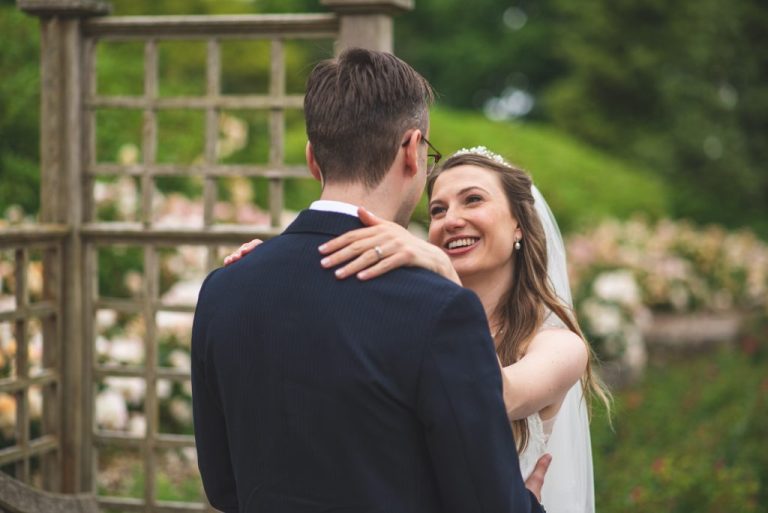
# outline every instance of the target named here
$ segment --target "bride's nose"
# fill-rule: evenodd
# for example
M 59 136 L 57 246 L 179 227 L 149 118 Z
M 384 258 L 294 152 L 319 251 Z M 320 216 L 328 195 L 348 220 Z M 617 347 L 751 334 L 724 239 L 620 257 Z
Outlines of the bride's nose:
M 451 231 L 462 228 L 466 225 L 466 222 L 459 210 L 449 208 L 445 214 L 444 222 L 444 226 L 447 231 Z

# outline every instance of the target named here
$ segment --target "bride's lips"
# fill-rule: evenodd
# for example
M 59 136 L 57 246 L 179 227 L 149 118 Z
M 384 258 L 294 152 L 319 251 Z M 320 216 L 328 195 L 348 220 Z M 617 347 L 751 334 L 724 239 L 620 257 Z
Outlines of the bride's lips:
M 443 245 L 444 251 L 450 256 L 460 256 L 474 250 L 481 238 L 474 236 L 456 236 L 448 239 Z

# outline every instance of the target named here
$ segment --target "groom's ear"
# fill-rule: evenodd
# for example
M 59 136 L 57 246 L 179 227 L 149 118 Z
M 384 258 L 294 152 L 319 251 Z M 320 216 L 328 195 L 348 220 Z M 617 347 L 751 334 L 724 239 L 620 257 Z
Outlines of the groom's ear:
M 325 186 L 322 174 L 320 167 L 315 159 L 313 148 L 309 140 L 306 145 L 305 152 L 306 161 L 311 174 L 317 180 L 321 183 L 321 187 Z
M 422 138 L 422 134 L 420 130 L 416 129 L 410 135 L 404 147 L 404 168 L 407 176 L 412 177 L 419 173 L 419 148 Z

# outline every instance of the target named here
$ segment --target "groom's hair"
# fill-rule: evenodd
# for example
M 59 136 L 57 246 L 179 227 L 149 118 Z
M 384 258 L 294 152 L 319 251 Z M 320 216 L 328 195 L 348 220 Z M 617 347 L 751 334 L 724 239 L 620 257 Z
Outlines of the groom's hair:
M 410 66 L 392 54 L 358 48 L 344 50 L 338 57 L 320 62 L 313 70 L 308 79 L 304 103 L 307 135 L 324 179 L 328 183 L 362 183 L 371 189 L 379 184 L 392 164 L 402 143 L 403 134 L 409 129 L 421 129 L 425 135 L 429 124 L 428 109 L 433 100 L 433 93 L 430 84 Z

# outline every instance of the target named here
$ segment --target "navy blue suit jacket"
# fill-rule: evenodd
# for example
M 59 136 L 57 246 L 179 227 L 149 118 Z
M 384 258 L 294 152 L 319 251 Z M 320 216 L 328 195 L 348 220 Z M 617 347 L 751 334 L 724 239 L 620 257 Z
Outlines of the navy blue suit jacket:
M 348 215 L 307 210 L 281 235 L 267 242 L 235 264 L 212 272 L 202 286 L 196 311 L 192 338 L 194 423 L 201 474 L 208 499 L 214 507 L 226 512 L 293 513 L 305 512 L 386 513 L 501 513 L 539 511 L 540 506 L 523 485 L 512 433 L 504 412 L 500 373 L 482 307 L 475 294 L 423 269 L 402 268 L 365 283 L 353 277 L 342 281 L 320 266 L 319 244 L 362 224 Z

